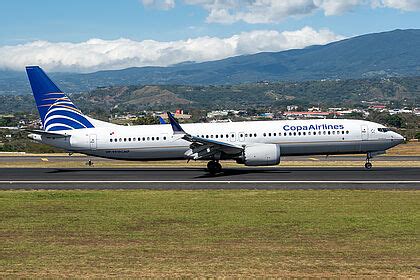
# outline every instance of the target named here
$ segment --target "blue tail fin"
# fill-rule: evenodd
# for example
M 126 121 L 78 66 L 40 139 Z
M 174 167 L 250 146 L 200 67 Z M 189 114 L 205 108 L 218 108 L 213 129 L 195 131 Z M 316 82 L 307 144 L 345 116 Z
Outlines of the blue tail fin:
M 54 83 L 50 79 L 39 66 L 27 66 L 26 70 L 31 86 L 32 90 L 44 129 L 46 131 L 70 130 L 75 129 L 90 128 L 94 127 L 88 119 Z

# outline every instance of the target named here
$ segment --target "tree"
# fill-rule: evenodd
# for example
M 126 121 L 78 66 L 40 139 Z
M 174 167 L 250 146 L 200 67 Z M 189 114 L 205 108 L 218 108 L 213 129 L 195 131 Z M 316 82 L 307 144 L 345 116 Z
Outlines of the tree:
M 398 115 L 391 115 L 386 118 L 386 123 L 392 127 L 401 128 L 404 122 L 403 121 L 402 117 L 401 117 Z
M 139 117 L 135 120 L 133 121 L 133 125 L 144 125 L 159 124 L 160 122 L 158 117 L 154 116 L 146 116 L 142 117 Z

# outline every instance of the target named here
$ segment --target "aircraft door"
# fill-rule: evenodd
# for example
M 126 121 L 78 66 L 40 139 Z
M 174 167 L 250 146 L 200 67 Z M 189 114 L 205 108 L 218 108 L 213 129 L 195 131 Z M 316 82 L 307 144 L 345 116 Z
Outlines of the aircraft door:
M 95 134 L 90 134 L 89 137 L 90 149 L 92 150 L 96 150 L 97 148 L 97 135 Z
M 361 125 L 361 136 L 362 140 L 368 140 L 368 134 L 369 134 L 367 125 Z

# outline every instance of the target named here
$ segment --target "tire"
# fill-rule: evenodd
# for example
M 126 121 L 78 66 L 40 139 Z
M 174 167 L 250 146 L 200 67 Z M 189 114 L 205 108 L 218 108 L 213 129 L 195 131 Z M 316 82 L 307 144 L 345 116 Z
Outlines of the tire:
M 214 175 L 221 172 L 222 167 L 220 163 L 213 161 L 209 161 L 207 165 L 208 172 L 212 175 Z
M 371 169 L 372 168 L 372 164 L 370 162 L 366 162 L 368 163 L 365 163 L 365 168 L 367 169 Z

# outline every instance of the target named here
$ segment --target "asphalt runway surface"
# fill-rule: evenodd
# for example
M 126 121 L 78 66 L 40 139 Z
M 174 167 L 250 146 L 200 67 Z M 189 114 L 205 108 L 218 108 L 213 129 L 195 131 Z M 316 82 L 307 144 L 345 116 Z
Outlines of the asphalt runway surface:
M 60 162 L 64 161 L 79 162 L 85 162 L 91 158 L 94 162 L 111 162 L 116 160 L 111 159 L 107 159 L 94 157 L 84 156 L 74 155 L 76 156 L 56 155 L 50 156 L 46 155 L 40 156 L 28 156 L 24 155 L 12 156 L 5 155 L 0 157 L 0 162 L 40 162 L 46 159 L 51 162 Z M 366 156 L 362 155 L 338 155 L 336 156 L 298 156 L 282 157 L 282 161 L 348 161 L 360 161 L 364 163 Z M 378 156 L 374 157 L 373 161 L 420 161 L 420 156 Z
M 269 168 L 225 168 L 222 173 L 215 176 L 210 175 L 202 168 L 99 168 L 92 167 L 88 168 L 0 168 L 0 189 L 420 189 L 420 168 L 386 167 L 379 167 L 368 170 L 361 168 L 288 168 L 277 167 Z

